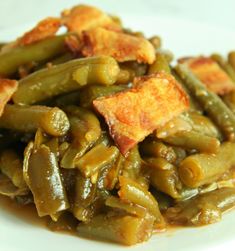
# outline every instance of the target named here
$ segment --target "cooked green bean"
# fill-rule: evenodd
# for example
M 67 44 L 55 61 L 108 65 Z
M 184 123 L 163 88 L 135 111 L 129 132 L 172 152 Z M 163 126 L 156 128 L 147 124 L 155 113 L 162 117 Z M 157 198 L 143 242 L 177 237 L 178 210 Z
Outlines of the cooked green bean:
M 235 165 L 235 143 L 229 142 L 225 142 L 227 143 L 223 143 L 219 149 L 218 153 L 212 155 L 203 153 L 199 154 L 196 154 L 189 156 L 183 160 L 180 164 L 179 170 L 179 174 L 180 178 L 185 185 L 192 188 L 202 186 L 200 185 L 208 184 L 214 181 L 218 180 L 219 177 L 228 170 Z
M 76 176 L 75 186 L 74 191 L 74 195 L 72 211 L 74 215 L 78 220 L 83 221 L 88 221 L 89 219 L 89 215 L 84 215 L 84 213 L 87 209 L 93 202 L 95 198 L 96 194 L 96 185 L 92 183 L 90 178 L 86 178 L 81 175 L 79 171 Z
M 179 198 L 179 194 L 178 192 L 181 188 L 182 186 L 179 180 L 178 173 L 176 167 L 162 158 L 149 158 L 145 160 L 150 168 L 150 182 L 152 186 L 156 188 L 156 189 L 169 195 L 173 198 Z
M 212 54 L 211 57 L 214 61 L 216 61 L 223 70 L 228 74 L 231 79 L 235 82 L 235 70 L 233 68 L 221 55 L 217 54 Z
M 4 174 L 9 178 L 10 178 L 12 182 L 16 187 L 21 188 L 26 188 L 26 184 L 23 178 L 23 160 L 19 157 L 17 153 L 12 150 L 6 150 L 0 153 L 0 171 Z
M 157 49 L 161 48 L 162 42 L 160 37 L 158 36 L 151 36 L 153 37 L 149 38 L 150 43 L 154 46 L 155 49 Z
M 53 215 L 70 207 L 67 198 L 64 186 L 60 175 L 59 168 L 55 155 L 50 150 L 47 146 L 41 145 L 38 149 L 34 149 L 34 146 L 32 142 L 30 142 L 25 151 L 25 155 L 23 171 L 24 178 L 27 184 L 32 192 L 34 197 L 34 201 L 37 209 L 38 215 L 41 217 L 47 215 Z
M 14 48 L 6 52 L 0 52 L 0 76 L 6 77 L 11 75 L 16 72 L 19 66 L 29 63 L 33 61 L 40 62 L 46 61 L 64 52 L 65 51 L 64 40 L 67 35 L 60 35 L 62 36 L 57 36 L 46 39 L 30 45 L 22 46 Z
M 63 168 L 74 168 L 75 166 L 74 161 L 83 155 L 101 136 L 101 130 L 99 121 L 95 115 L 90 111 L 86 109 L 74 106 L 70 106 L 65 108 L 65 110 L 68 114 L 71 128 L 70 129 L 70 134 L 72 139 L 72 143 L 67 150 L 64 155 L 60 163 Z
M 117 62 L 111 57 L 102 56 L 100 57 L 96 57 L 84 58 L 72 60 L 66 63 L 53 66 L 47 69 L 43 69 L 32 74 L 24 78 L 19 81 L 19 87 L 13 96 L 13 101 L 18 104 L 33 104 L 53 97 L 62 94 L 70 92 L 77 90 L 86 85 L 92 84 L 111 85 L 116 81 L 119 72 L 119 68 Z
M 222 98 L 226 105 L 230 108 L 233 113 L 235 113 L 235 91 L 231 91 L 231 92 L 223 96 Z
M 119 198 L 112 196 L 110 196 L 106 199 L 105 204 L 105 205 L 110 207 L 113 208 L 125 211 L 125 212 L 136 216 L 143 217 L 145 216 L 147 212 L 145 208 L 139 206 L 132 203 L 128 203 L 124 202 Z
M 203 108 L 214 121 L 218 126 L 224 134 L 228 140 L 235 140 L 235 115 L 231 111 L 222 101 L 217 95 L 207 90 L 205 86 L 193 75 L 185 65 L 180 64 L 175 67 L 177 72 L 184 82 L 184 83 L 188 88 L 192 95 L 194 95 L 199 102 Z
M 167 143 L 172 145 L 181 147 L 187 150 L 190 149 L 194 149 L 200 152 L 210 153 L 214 153 L 218 152 L 220 145 L 220 141 L 216 138 L 204 135 L 205 134 L 193 131 L 181 131 L 173 135 L 163 138 L 162 140 Z
M 160 141 L 154 140 L 152 140 L 148 139 L 150 140 L 145 140 L 141 145 L 140 149 L 142 153 L 146 156 L 156 157 L 160 157 L 165 159 L 171 163 L 175 161 L 177 157 L 175 152 L 173 148 L 172 147 L 167 145 Z
M 146 208 L 149 212 L 151 214 L 155 217 L 157 224 L 158 224 L 162 227 L 164 224 L 164 220 L 159 210 L 158 203 L 149 191 L 133 180 L 129 178 L 123 177 L 125 176 L 120 176 L 119 180 L 120 184 L 120 189 L 118 193 L 121 199 L 121 200 L 130 202 Z
M 168 209 L 166 216 L 170 222 L 174 224 L 193 225 L 197 225 L 197 226 L 209 224 L 219 221 L 221 218 L 221 214 L 225 211 L 235 206 L 235 188 L 223 188 L 218 190 L 217 190 L 200 195 L 195 198 L 191 199 L 191 200 L 180 203 L 173 207 Z
M 157 54 L 156 52 L 156 58 L 154 63 L 150 65 L 148 70 L 148 74 L 152 74 L 155 73 L 160 72 L 162 71 L 170 74 L 171 72 L 171 70 L 169 66 L 168 62 L 163 54 L 162 54 L 158 52 Z
M 154 217 L 148 215 L 144 217 L 139 217 L 128 215 L 101 215 L 95 216 L 90 222 L 86 223 L 80 223 L 77 228 L 78 233 L 83 236 L 92 238 L 109 240 L 115 242 L 126 245 L 131 245 L 148 240 L 151 237 L 153 228 Z
M 37 129 L 40 128 L 50 135 L 55 136 L 60 136 L 66 134 L 69 129 L 70 125 L 67 117 L 65 113 L 60 109 L 56 107 L 53 108 L 44 106 L 28 106 L 10 105 L 6 105 L 3 114 L 0 118 L 0 128 L 4 128 L 27 133 L 28 132 L 36 132 Z
M 110 190 L 114 189 L 116 184 L 117 184 L 119 175 L 121 173 L 125 159 L 120 153 L 117 159 L 110 169 L 109 169 L 108 173 L 106 177 L 105 183 L 105 187 L 109 190 Z
M 85 177 L 90 177 L 98 171 L 103 167 L 114 162 L 117 157 L 119 153 L 118 149 L 115 146 L 107 147 L 103 144 L 101 144 L 96 146 L 75 162 L 75 165 L 81 172 Z
M 231 66 L 235 72 L 235 51 L 231 51 L 228 55 L 228 61 Z
M 124 86 L 118 86 L 112 85 L 114 86 L 108 86 L 94 85 L 92 86 L 85 87 L 81 90 L 80 95 L 80 106 L 87 108 L 92 108 L 93 104 L 92 103 L 95 99 L 103 96 L 107 96 L 124 90 L 128 87 Z
M 192 127 L 193 130 L 201 133 L 208 136 L 213 137 L 220 139 L 221 139 L 221 134 L 217 127 L 214 124 L 209 118 L 205 116 L 195 112 L 188 112 L 187 114 L 186 112 L 184 118 L 189 122 Z

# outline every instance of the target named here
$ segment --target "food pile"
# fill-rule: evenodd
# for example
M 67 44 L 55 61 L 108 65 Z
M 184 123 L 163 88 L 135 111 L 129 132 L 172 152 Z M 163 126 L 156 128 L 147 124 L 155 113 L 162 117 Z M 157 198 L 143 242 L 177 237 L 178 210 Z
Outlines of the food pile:
M 125 28 L 118 17 L 109 15 L 94 7 L 85 5 L 79 5 L 65 11 L 58 17 L 50 17 L 41 21 L 31 30 L 27 32 L 13 42 L 1 45 L 0 58 L 0 194 L 10 197 L 22 205 L 34 204 L 39 217 L 47 217 L 49 228 L 53 230 L 76 231 L 81 236 L 112 241 L 127 245 L 131 245 L 148 240 L 154 232 L 162 232 L 170 225 L 197 226 L 209 224 L 219 221 L 223 212 L 235 206 L 235 52 L 230 52 L 227 59 L 219 55 L 187 57 L 179 59 L 176 66 L 172 66 L 172 54 L 161 48 L 161 39 L 157 36 L 148 39 L 140 32 L 135 32 Z M 61 34 L 61 27 L 67 31 Z

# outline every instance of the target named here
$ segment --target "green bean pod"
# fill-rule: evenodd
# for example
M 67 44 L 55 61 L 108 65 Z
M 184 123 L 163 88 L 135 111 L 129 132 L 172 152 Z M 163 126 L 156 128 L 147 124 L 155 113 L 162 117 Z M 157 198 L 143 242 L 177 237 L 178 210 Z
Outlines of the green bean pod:
M 119 179 L 120 185 L 120 189 L 118 193 L 121 200 L 133 203 L 143 207 L 147 209 L 149 213 L 155 217 L 156 221 L 156 222 L 161 228 L 164 224 L 164 220 L 159 210 L 158 203 L 149 191 L 133 180 L 129 178 L 123 177 L 125 176 L 120 176 Z
M 22 46 L 17 47 L 5 52 L 0 53 L 0 76 L 6 77 L 11 75 L 16 72 L 20 66 L 28 63 L 35 62 L 41 62 L 46 61 L 64 52 L 65 51 L 64 40 L 67 35 L 57 36 L 51 37 L 30 45 Z
M 221 55 L 217 54 L 212 54 L 211 57 L 214 61 L 216 61 L 223 70 L 228 74 L 231 79 L 235 82 L 235 70 L 233 68 Z
M 171 163 L 175 161 L 177 157 L 175 152 L 173 148 L 172 147 L 167 145 L 160 141 L 154 140 L 146 140 L 141 144 L 140 148 L 141 152 L 146 156 L 156 157 L 160 157 L 165 159 Z
M 214 153 L 218 152 L 220 145 L 220 141 L 216 138 L 204 135 L 205 134 L 193 131 L 181 131 L 173 135 L 163 138 L 162 140 L 167 143 L 172 145 L 181 147 L 187 150 L 194 149 L 200 152 L 210 153 Z
M 86 85 L 93 84 L 110 85 L 114 84 L 117 78 L 119 72 L 119 68 L 117 62 L 111 57 L 102 56 L 100 57 L 94 57 L 84 58 L 72 60 L 66 63 L 53 66 L 52 67 L 35 72 L 24 78 L 19 81 L 19 87 L 13 96 L 14 103 L 19 104 L 33 104 L 53 97 L 59 95 L 75 91 Z
M 47 215 L 51 215 L 52 217 L 57 213 L 66 209 L 69 208 L 69 205 L 65 189 L 60 175 L 59 168 L 56 157 L 50 150 L 48 146 L 42 145 L 38 147 L 40 148 L 35 149 L 33 144 L 31 141 L 25 150 L 25 154 L 23 170 L 24 179 L 32 192 L 34 197 L 34 202 L 36 206 L 38 214 L 41 217 Z
M 148 70 L 148 74 L 152 74 L 157 73 L 162 71 L 170 74 L 171 72 L 171 68 L 170 70 L 169 64 L 164 55 L 165 54 L 162 54 L 158 52 L 157 54 L 156 52 L 156 58 L 153 64 L 150 65 Z
M 179 175 L 182 182 L 187 186 L 193 188 L 198 187 L 205 184 L 208 184 L 219 179 L 221 175 L 231 168 L 235 165 L 235 143 L 229 142 L 224 142 L 221 146 L 216 154 L 208 154 L 202 153 L 189 156 L 183 160 L 180 164 L 179 171 Z
M 176 206 L 168 209 L 166 215 L 167 218 L 170 223 L 179 225 L 194 225 L 198 226 L 210 224 L 219 221 L 221 218 L 221 214 L 227 210 L 235 206 L 235 188 L 222 188 L 217 190 L 200 195 L 194 198 L 187 201 L 176 204 Z
M 148 215 L 144 217 L 139 217 L 128 215 L 105 215 L 101 214 L 92 218 L 90 222 L 86 223 L 80 223 L 77 228 L 78 233 L 79 235 L 91 238 L 107 240 L 125 245 L 131 245 L 148 240 L 152 234 L 154 221 L 154 217 Z
M 70 124 L 71 128 L 70 129 L 70 136 L 72 140 L 71 144 L 64 154 L 60 163 L 63 168 L 75 168 L 75 160 L 81 157 L 101 136 L 101 129 L 99 121 L 95 115 L 90 111 L 86 109 L 74 106 L 71 106 L 64 108 L 69 117 Z
M 117 148 L 115 146 L 107 147 L 103 144 L 102 143 L 94 147 L 83 156 L 76 161 L 75 160 L 75 165 L 81 172 L 84 176 L 85 177 L 90 177 L 97 172 L 103 167 L 114 162 L 118 156 L 119 152 Z
M 150 169 L 150 182 L 152 186 L 156 188 L 156 189 L 169 195 L 173 198 L 179 198 L 179 190 L 180 190 L 182 186 L 178 176 L 178 173 L 176 167 L 162 158 L 147 158 L 146 161 Z
M 95 100 L 97 98 L 110 95 L 124 90 L 128 87 L 124 86 L 115 86 L 117 85 L 110 86 L 92 85 L 93 86 L 88 86 L 83 88 L 80 93 L 80 106 L 87 108 L 92 108 L 93 106 L 93 100 Z
M 228 55 L 228 61 L 231 66 L 235 72 L 235 51 L 231 51 Z
M 37 129 L 40 128 L 44 131 L 50 135 L 55 136 L 61 136 L 67 133 L 70 126 L 69 121 L 65 113 L 60 109 L 56 107 L 53 108 L 44 106 L 28 106 L 10 105 L 6 105 L 3 114 L 0 118 L 0 128 L 4 128 L 26 133 L 31 132 L 36 132 Z
M 217 125 L 225 135 L 226 139 L 231 140 L 235 140 L 235 116 L 232 112 L 222 101 L 217 95 L 207 90 L 205 86 L 193 75 L 185 65 L 181 64 L 176 66 L 176 70 L 179 75 L 180 76 L 191 93 L 196 98 L 203 108 Z

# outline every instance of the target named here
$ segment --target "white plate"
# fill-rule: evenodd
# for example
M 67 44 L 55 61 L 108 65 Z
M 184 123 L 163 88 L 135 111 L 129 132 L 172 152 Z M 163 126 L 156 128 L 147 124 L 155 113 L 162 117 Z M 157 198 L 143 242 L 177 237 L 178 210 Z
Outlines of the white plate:
M 134 29 L 143 31 L 148 35 L 159 34 L 163 39 L 164 47 L 172 50 L 177 57 L 182 56 L 205 54 L 209 54 L 213 52 L 220 52 L 224 54 L 230 50 L 235 49 L 235 33 L 231 31 L 198 23 L 190 22 L 190 23 L 183 20 L 169 18 L 149 16 L 139 16 L 132 15 L 128 16 L 123 16 L 124 25 Z M 0 206 L 0 251 L 39 251 L 43 250 L 58 251 L 76 251 L 80 250 L 93 251 L 122 251 L 127 248 L 119 245 L 83 239 L 78 237 L 50 232 L 46 229 L 32 223 L 10 212 Z M 168 251 L 172 250 L 177 251 L 182 251 L 227 250 L 225 251 L 234 250 L 235 240 L 235 211 L 225 214 L 222 221 L 216 224 L 204 227 L 196 228 L 184 228 L 171 232 L 155 235 L 147 242 L 127 249 L 130 251 L 139 251 L 144 249 L 150 251 Z M 23 30 L 30 25 L 29 25 L 1 31 L 0 40 L 8 40 L 20 35 Z

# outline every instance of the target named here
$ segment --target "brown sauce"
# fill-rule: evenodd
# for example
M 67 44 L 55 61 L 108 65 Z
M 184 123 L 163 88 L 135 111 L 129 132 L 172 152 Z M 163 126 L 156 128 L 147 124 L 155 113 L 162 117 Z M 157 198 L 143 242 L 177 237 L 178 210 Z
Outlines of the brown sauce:
M 45 226 L 47 221 L 47 218 L 40 218 L 37 214 L 37 212 L 35 207 L 33 204 L 23 205 L 22 205 L 11 199 L 5 196 L 1 195 L 0 196 L 0 209 L 9 213 L 15 215 L 23 220 L 28 223 L 40 226 Z

